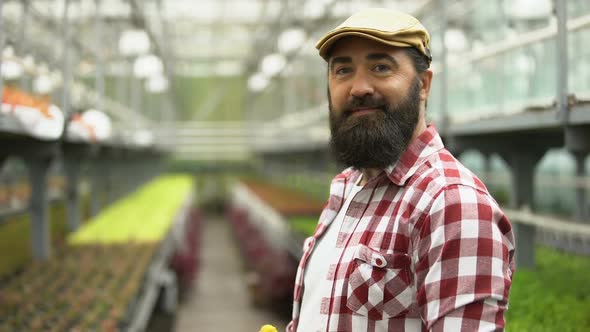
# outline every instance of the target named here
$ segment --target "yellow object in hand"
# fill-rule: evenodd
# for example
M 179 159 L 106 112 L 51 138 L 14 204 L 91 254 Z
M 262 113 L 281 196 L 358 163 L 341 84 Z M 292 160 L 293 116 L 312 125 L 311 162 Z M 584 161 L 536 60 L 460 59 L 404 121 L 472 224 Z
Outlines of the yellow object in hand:
M 277 330 L 274 326 L 270 325 L 265 325 L 263 326 L 262 326 L 259 332 L 277 332 Z

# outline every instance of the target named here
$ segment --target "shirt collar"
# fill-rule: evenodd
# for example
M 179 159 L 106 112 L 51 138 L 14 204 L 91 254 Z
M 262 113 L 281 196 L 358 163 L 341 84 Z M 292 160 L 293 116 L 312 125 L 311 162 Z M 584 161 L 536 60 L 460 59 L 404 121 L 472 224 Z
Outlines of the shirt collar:
M 420 166 L 423 165 L 430 156 L 444 148 L 442 140 L 434 125 L 429 125 L 425 131 L 416 138 L 412 140 L 397 162 L 385 168 L 384 173 L 396 186 L 404 186 L 408 179 L 413 176 Z M 334 178 L 332 182 L 331 191 L 331 197 L 338 197 L 342 200 L 352 188 L 354 183 L 359 179 L 362 174 L 360 170 L 350 167 Z M 342 204 L 342 202 L 331 202 L 331 204 Z M 384 176 L 381 172 L 380 178 Z
M 388 178 L 395 184 L 399 186 L 403 186 L 409 178 L 415 174 L 419 167 L 425 163 L 429 156 L 444 148 L 442 140 L 434 125 L 429 125 L 425 131 L 416 138 L 412 140 L 397 162 L 391 165 L 384 170 Z

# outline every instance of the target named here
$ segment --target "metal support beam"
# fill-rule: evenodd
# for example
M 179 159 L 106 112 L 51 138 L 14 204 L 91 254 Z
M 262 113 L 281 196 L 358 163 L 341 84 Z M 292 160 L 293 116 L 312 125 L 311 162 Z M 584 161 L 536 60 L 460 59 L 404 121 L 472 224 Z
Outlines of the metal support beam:
M 37 259 L 44 260 L 49 259 L 51 255 L 50 228 L 50 221 L 48 217 L 48 190 L 47 183 L 48 173 L 52 158 L 48 157 L 27 157 L 25 160 L 28 170 L 31 187 L 30 207 L 31 217 L 31 236 L 33 257 Z
M 183 108 L 185 106 L 180 102 L 179 98 L 174 98 L 175 93 L 177 91 L 177 84 L 175 78 L 177 68 L 175 59 L 176 57 L 171 51 L 172 49 L 171 44 L 171 38 L 168 21 L 164 19 L 162 13 L 164 13 L 163 0 L 157 0 L 156 3 L 162 28 L 161 32 L 162 36 L 161 43 L 162 41 L 163 60 L 168 69 L 168 76 L 170 88 L 165 93 L 161 95 L 161 109 L 162 115 L 160 119 L 170 121 L 175 121 L 177 117 L 176 113 L 179 108 Z M 164 105 L 168 105 L 165 108 Z
M 482 152 L 484 151 L 481 152 L 483 159 L 483 174 L 484 182 L 486 182 L 491 179 L 492 171 L 492 153 L 488 152 Z
M 557 55 L 557 116 L 565 126 L 569 120 L 568 86 L 568 42 L 567 19 L 567 0 L 555 0 L 555 9 L 557 21 L 557 32 L 556 41 L 557 45 L 556 49 Z
M 62 110 L 67 117 L 70 112 L 70 103 L 69 96 L 70 92 L 71 76 L 70 51 L 69 50 L 70 43 L 69 14 L 69 0 L 64 0 L 64 4 L 62 20 L 62 56 L 63 60 L 62 67 L 63 76 L 62 101 Z
M 166 95 L 173 96 L 177 90 L 177 84 L 174 78 L 174 64 L 170 61 L 174 57 L 170 55 L 170 48 L 168 44 L 168 35 L 167 24 L 162 18 L 162 38 L 157 38 L 145 14 L 145 2 L 134 0 L 129 0 L 133 15 L 132 16 L 132 20 L 137 27 L 145 30 L 153 44 L 154 48 L 154 53 L 162 58 L 164 75 L 169 79 L 170 90 Z M 172 105 L 172 112 L 178 108 L 178 100 L 172 97 L 168 100 Z M 162 9 L 162 1 L 157 1 L 156 4 L 157 8 Z M 175 118 L 175 114 L 171 114 L 173 118 Z
M 131 87 L 130 85 L 131 96 L 130 105 L 134 111 L 141 114 L 146 114 L 142 111 L 141 106 L 142 90 L 143 90 L 141 78 L 135 76 L 131 66 L 130 75 L 130 81 Z
M 126 152 L 125 148 L 118 146 L 109 146 L 104 152 L 102 156 L 101 165 L 103 176 L 103 188 L 106 198 L 105 200 L 107 205 L 110 205 L 116 201 L 120 196 L 125 186 L 125 180 L 126 176 L 124 172 Z
M 117 160 L 117 169 L 116 174 L 117 178 L 113 181 L 117 184 L 116 191 L 116 201 L 122 198 L 128 194 L 133 186 L 133 182 L 137 174 L 134 170 L 133 165 L 136 163 L 131 156 L 125 155 L 120 157 L 123 159 Z
M 27 44 L 26 46 L 27 38 L 27 28 L 29 24 L 29 2 L 30 1 L 26 0 L 21 1 L 22 8 L 21 17 L 19 23 L 19 40 L 17 41 L 18 45 L 18 51 L 24 56 L 27 52 Z M 28 75 L 22 75 L 20 80 L 21 84 L 21 87 L 27 89 L 28 87 L 29 79 Z
M 110 206 L 112 202 L 116 200 L 115 195 L 116 197 L 115 191 L 116 185 L 115 187 L 116 180 L 117 166 L 115 165 L 115 161 L 109 158 L 106 162 L 103 163 L 104 179 L 103 185 L 104 201 L 106 206 Z
M 67 224 L 69 232 L 77 230 L 81 222 L 80 195 L 79 185 L 80 181 L 80 173 L 83 159 L 74 157 L 66 157 L 64 160 L 64 164 L 66 175 L 66 195 L 67 217 Z
M 524 209 L 533 209 L 534 197 L 534 172 L 536 164 L 542 157 L 545 152 L 535 151 L 529 151 L 515 150 L 507 152 L 501 154 L 511 169 L 511 186 L 510 207 L 517 210 Z M 535 265 L 535 260 L 534 256 L 535 250 L 535 238 L 536 230 L 535 226 L 519 223 L 514 220 L 513 225 L 516 237 L 516 266 L 534 269 Z
M 565 126 L 565 143 L 566 147 L 573 155 L 576 161 L 576 177 L 582 177 L 586 176 L 585 163 L 586 158 L 590 152 L 590 128 L 587 126 Z M 578 186 L 576 189 L 576 220 L 580 222 L 590 222 L 589 218 L 588 203 L 586 193 L 586 188 L 582 186 Z
M 124 69 L 125 73 L 118 78 L 117 83 L 116 95 L 115 97 L 120 104 L 125 105 L 130 105 L 130 95 L 129 82 L 131 74 L 130 74 L 132 70 L 131 67 L 132 66 L 130 58 L 126 58 L 124 62 Z M 131 110 L 134 112 L 136 110 Z
M 2 28 L 2 19 L 3 15 L 2 12 L 3 4 L 3 0 L 0 0 L 0 50 L 3 50 L 5 42 L 4 41 L 4 32 Z M 3 84 L 3 80 L 0 74 L 0 96 L 2 96 Z M 2 65 L 2 60 L 0 56 L 0 72 Z
M 104 52 L 101 46 L 103 39 L 103 24 L 101 0 L 95 0 L 96 11 L 95 22 L 95 33 L 96 47 L 95 51 L 96 63 L 96 67 L 95 86 L 97 95 L 96 102 L 96 106 L 97 110 L 105 112 L 104 103 L 105 88 L 104 69 Z
M 104 193 L 102 189 L 104 185 L 104 171 L 101 164 L 98 158 L 91 163 L 90 170 L 90 209 L 90 216 L 92 217 L 97 215 L 103 206 L 103 202 L 102 198 Z
M 586 194 L 586 188 L 580 186 L 576 188 L 576 220 L 579 222 L 583 222 L 588 223 L 588 202 Z M 586 151 L 578 151 L 573 153 L 576 161 L 576 175 L 579 179 L 586 176 L 585 162 L 588 152 Z
M 118 167 L 116 183 L 118 184 L 117 193 L 117 200 L 118 200 L 124 197 L 130 192 L 134 178 L 137 174 L 134 173 L 133 167 L 134 161 L 132 161 L 132 157 L 126 154 L 118 162 Z

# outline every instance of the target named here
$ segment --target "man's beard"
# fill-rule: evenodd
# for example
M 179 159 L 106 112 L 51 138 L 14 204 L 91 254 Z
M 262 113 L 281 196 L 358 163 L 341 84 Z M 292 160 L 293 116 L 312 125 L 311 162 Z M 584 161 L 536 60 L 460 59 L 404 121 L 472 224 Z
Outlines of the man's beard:
M 342 112 L 334 112 L 330 95 L 328 97 L 330 101 L 330 122 L 331 134 L 330 145 L 335 159 L 347 167 L 351 166 L 357 169 L 371 168 L 382 169 L 397 162 L 402 154 L 406 149 L 411 139 L 419 118 L 419 104 L 420 82 L 417 77 L 413 82 L 408 95 L 397 104 L 388 104 L 385 99 L 368 96 L 361 98 L 355 97 L 343 107 Z M 352 110 L 359 107 L 366 108 L 377 108 L 378 110 L 366 115 L 354 116 Z

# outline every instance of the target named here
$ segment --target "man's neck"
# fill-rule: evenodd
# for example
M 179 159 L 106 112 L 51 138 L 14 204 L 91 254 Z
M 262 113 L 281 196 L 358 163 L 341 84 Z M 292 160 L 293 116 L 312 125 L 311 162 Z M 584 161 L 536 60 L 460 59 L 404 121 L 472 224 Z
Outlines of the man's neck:
M 366 168 L 361 170 L 362 174 L 362 178 L 360 182 L 359 183 L 360 186 L 363 186 L 367 183 L 373 178 L 379 175 L 382 171 L 382 169 Z
M 419 121 L 417 124 L 412 136 L 412 137 L 408 145 L 409 145 L 419 136 L 427 130 L 427 125 L 425 121 Z

